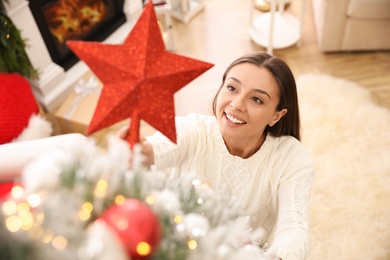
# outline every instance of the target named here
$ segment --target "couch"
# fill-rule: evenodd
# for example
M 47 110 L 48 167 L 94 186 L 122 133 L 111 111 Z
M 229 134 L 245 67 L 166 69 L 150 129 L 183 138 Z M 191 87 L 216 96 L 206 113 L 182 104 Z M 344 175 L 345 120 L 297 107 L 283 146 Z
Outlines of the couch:
M 317 37 L 318 44 L 321 50 L 325 52 L 358 51 L 390 50 L 390 0 L 312 0 L 313 16 Z

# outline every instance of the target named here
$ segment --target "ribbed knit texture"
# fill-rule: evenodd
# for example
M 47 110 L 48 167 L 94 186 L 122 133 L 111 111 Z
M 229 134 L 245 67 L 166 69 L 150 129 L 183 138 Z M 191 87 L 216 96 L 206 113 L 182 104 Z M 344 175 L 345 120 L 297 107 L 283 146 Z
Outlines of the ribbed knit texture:
M 268 136 L 259 151 L 246 160 L 232 155 L 228 152 L 218 128 L 215 117 L 192 114 L 185 117 L 177 117 L 176 122 L 178 137 L 178 145 L 174 144 L 161 134 L 157 133 L 147 139 L 154 145 L 156 168 L 160 170 L 171 169 L 178 175 L 192 173 L 216 189 L 222 189 L 239 199 L 246 214 L 250 216 L 252 227 L 264 227 L 268 233 L 268 241 L 271 245 L 268 252 L 273 253 L 285 260 L 294 260 L 305 259 L 309 249 L 309 197 L 313 172 L 313 164 L 310 154 L 296 138 L 286 136 L 278 138 Z
M 21 134 L 22 132 L 28 125 L 30 117 L 34 114 L 38 114 L 39 110 L 38 106 L 32 92 L 31 86 L 25 78 L 18 74 L 0 74 L 0 144 L 8 143 Z

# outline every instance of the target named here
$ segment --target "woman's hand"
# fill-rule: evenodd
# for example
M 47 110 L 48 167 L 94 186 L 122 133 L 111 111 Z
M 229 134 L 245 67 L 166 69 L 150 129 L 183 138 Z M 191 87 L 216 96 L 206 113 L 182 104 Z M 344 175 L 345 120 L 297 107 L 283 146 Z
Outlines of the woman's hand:
M 153 146 L 148 142 L 144 136 L 140 136 L 139 141 L 140 146 L 141 144 L 141 153 L 144 157 L 144 164 L 148 167 L 149 167 L 154 164 L 154 157 Z M 116 135 L 118 137 L 121 139 L 126 140 L 127 137 L 129 133 L 129 127 L 127 126 L 125 126 L 118 130 L 118 131 Z

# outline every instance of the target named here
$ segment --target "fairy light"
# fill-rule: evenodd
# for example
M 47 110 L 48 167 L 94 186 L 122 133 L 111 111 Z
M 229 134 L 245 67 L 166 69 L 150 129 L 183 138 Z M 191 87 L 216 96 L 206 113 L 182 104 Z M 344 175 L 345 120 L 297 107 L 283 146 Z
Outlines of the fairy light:
M 179 232 L 184 232 L 186 230 L 186 226 L 182 223 L 180 223 L 176 225 L 176 230 Z
M 115 204 L 120 205 L 122 205 L 125 201 L 126 200 L 125 196 L 121 195 L 117 195 L 114 200 Z
M 192 183 L 194 186 L 198 186 L 202 184 L 202 181 L 198 179 L 196 179 L 192 181 Z
M 11 192 L 11 196 L 14 198 L 19 199 L 17 198 L 22 198 L 24 194 L 24 190 L 21 186 L 15 185 L 17 186 L 12 187 Z
M 43 212 L 39 212 L 41 213 L 35 214 L 35 224 L 36 226 L 40 226 L 43 222 L 45 216 Z
M 196 240 L 192 239 L 190 239 L 187 244 L 189 249 L 193 250 L 197 248 L 197 244 Z
M 174 223 L 178 224 L 182 222 L 183 218 L 182 220 L 182 216 L 178 215 L 176 215 L 176 217 L 175 215 L 173 219 Z
M 79 211 L 78 215 L 80 219 L 80 220 L 84 221 L 88 220 L 91 216 L 91 213 L 93 209 L 93 207 L 92 203 L 88 202 L 85 202 L 82 206 L 80 210 Z
M 98 197 L 102 198 L 103 197 L 106 195 L 106 191 L 107 191 L 108 184 L 106 180 L 99 180 L 96 185 L 94 192 L 95 196 Z
M 204 202 L 202 198 L 199 198 L 197 201 L 197 203 L 200 205 L 204 203 L 202 202 Z
M 49 230 L 45 230 L 43 235 L 41 241 L 46 244 L 51 242 L 53 238 L 53 233 Z
M 78 214 L 80 220 L 83 221 L 87 221 L 91 216 L 90 212 L 88 212 L 80 210 Z
M 180 215 L 175 215 L 173 219 L 173 221 L 176 225 L 176 230 L 180 233 L 185 231 L 186 230 L 186 226 L 184 225 L 182 216 Z
M 148 195 L 150 196 L 147 196 L 145 200 L 148 205 L 153 205 L 155 202 L 155 197 L 152 195 Z
M 191 233 L 195 236 L 197 237 L 198 236 L 202 235 L 203 232 L 202 232 L 201 228 L 197 227 L 195 227 L 192 231 Z
M 32 228 L 34 224 L 33 218 L 33 214 L 32 216 L 31 212 L 24 212 L 20 214 L 20 218 L 22 225 L 22 229 L 24 230 L 28 230 Z
M 151 247 L 148 243 L 144 242 L 141 242 L 137 244 L 136 250 L 138 254 L 142 256 L 146 256 L 150 254 L 151 252 Z
M 17 210 L 19 213 L 20 214 L 24 212 L 26 212 L 30 211 L 30 207 L 28 203 L 26 202 L 22 202 L 17 205 Z
M 38 207 L 41 203 L 41 197 L 37 194 L 31 194 L 27 197 L 27 201 L 30 206 L 30 207 L 34 208 Z
M 6 226 L 9 231 L 14 233 L 15 232 L 19 231 L 22 227 L 22 223 L 21 219 L 17 216 L 11 216 L 7 217 L 5 222 Z
M 52 242 L 52 246 L 56 249 L 60 251 L 63 250 L 67 247 L 67 241 L 65 237 L 61 236 L 57 236 L 53 238 Z
M 40 226 L 35 226 L 35 227 L 29 230 L 28 234 L 32 239 L 37 240 L 41 238 L 44 234 L 44 231 L 42 227 Z
M 2 206 L 3 212 L 7 215 L 11 215 L 15 214 L 17 210 L 17 206 L 15 202 L 13 201 L 7 201 L 5 202 L 4 202 Z

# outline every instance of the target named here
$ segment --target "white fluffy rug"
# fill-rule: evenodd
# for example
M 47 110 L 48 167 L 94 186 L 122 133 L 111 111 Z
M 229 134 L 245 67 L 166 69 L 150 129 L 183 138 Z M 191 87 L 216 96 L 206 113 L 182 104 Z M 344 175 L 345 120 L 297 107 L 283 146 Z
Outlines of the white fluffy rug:
M 350 81 L 339 79 L 326 75 L 307 74 L 299 77 L 297 81 L 301 112 L 302 128 L 302 140 L 312 153 L 315 163 L 315 171 L 311 202 L 312 246 L 308 260 L 326 260 L 331 259 L 344 260 L 355 260 L 360 259 L 381 260 L 390 259 L 390 111 L 371 102 L 369 91 Z

